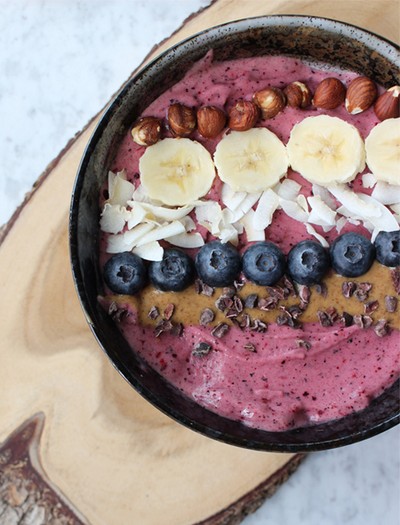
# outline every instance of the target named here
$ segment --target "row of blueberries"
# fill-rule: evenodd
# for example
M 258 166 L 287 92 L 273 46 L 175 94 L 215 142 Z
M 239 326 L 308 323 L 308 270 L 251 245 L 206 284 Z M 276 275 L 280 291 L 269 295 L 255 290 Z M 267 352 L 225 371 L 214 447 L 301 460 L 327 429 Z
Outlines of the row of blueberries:
M 175 249 L 165 249 L 163 259 L 157 262 L 152 262 L 148 267 L 141 258 L 130 252 L 125 252 L 114 255 L 106 263 L 104 269 L 104 281 L 113 293 L 133 295 L 143 288 L 149 280 L 157 288 L 163 291 L 181 292 L 193 281 L 196 274 L 206 284 L 213 287 L 223 287 L 231 285 L 238 277 L 242 270 L 247 279 L 258 285 L 271 286 L 277 283 L 286 272 L 297 284 L 309 285 L 320 283 L 330 266 L 339 274 L 346 277 L 355 277 L 365 274 L 371 266 L 375 258 L 383 265 L 393 267 L 400 265 L 400 230 L 392 232 L 379 232 L 374 243 L 358 233 L 346 233 L 336 238 L 328 250 L 316 241 L 306 240 L 299 243 L 292 248 L 286 257 L 274 243 L 268 241 L 258 242 L 250 246 L 242 255 L 229 243 L 224 244 L 219 241 L 213 241 L 205 244 L 198 252 L 194 262 L 185 252 Z

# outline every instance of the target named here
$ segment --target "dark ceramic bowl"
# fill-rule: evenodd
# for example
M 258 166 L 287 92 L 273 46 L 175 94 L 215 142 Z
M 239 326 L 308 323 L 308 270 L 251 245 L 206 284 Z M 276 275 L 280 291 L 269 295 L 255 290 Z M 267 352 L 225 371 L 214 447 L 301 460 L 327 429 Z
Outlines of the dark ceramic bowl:
M 179 422 L 209 437 L 247 448 L 274 451 L 291 452 L 327 449 L 355 442 L 377 434 L 399 423 L 399 381 L 372 402 L 366 409 L 343 418 L 318 425 L 281 432 L 269 432 L 247 427 L 239 422 L 226 419 L 202 407 L 183 395 L 156 372 L 137 354 L 131 350 L 110 318 L 99 305 L 97 297 L 102 291 L 102 281 L 98 261 L 99 211 L 99 193 L 118 145 L 132 123 L 152 101 L 184 75 L 188 68 L 211 48 L 218 60 L 269 54 L 283 54 L 342 67 L 371 77 L 384 86 L 389 87 L 400 82 L 399 64 L 400 54 L 398 46 L 376 35 L 353 26 L 326 19 L 297 16 L 269 16 L 238 21 L 206 30 L 178 44 L 162 54 L 131 79 L 111 103 L 93 134 L 81 163 L 74 188 L 70 216 L 70 242 L 72 266 L 77 290 L 90 327 L 101 346 L 119 372 L 137 391 L 158 408 Z

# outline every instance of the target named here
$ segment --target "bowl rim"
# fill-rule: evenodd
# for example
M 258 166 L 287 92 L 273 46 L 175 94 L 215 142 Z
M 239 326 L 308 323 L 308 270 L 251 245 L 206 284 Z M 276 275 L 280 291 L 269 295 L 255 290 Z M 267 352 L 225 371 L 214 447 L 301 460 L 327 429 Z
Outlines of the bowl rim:
M 101 331 L 93 320 L 90 312 L 92 308 L 85 291 L 84 281 L 79 262 L 78 243 L 78 224 L 79 202 L 83 186 L 83 179 L 94 149 L 103 132 L 114 115 L 119 103 L 137 80 L 145 74 L 151 74 L 158 62 L 191 43 L 201 44 L 210 32 L 232 28 L 232 34 L 248 29 L 289 26 L 298 27 L 311 27 L 336 34 L 332 27 L 338 28 L 343 35 L 353 39 L 361 37 L 361 43 L 376 46 L 383 57 L 393 62 L 393 58 L 386 51 L 390 46 L 400 61 L 400 46 L 388 39 L 371 31 L 349 23 L 324 17 L 292 14 L 283 15 L 265 15 L 238 19 L 210 27 L 193 34 L 165 49 L 135 71 L 116 93 L 105 107 L 86 145 L 79 164 L 72 191 L 69 213 L 69 254 L 74 284 L 84 316 L 97 342 L 113 366 L 126 381 L 143 397 L 159 410 L 179 423 L 208 437 L 232 445 L 255 450 L 296 453 L 329 449 L 354 443 L 376 435 L 400 423 L 400 411 L 387 419 L 370 427 L 340 437 L 321 440 L 317 438 L 313 442 L 301 444 L 297 442 L 272 444 L 250 439 L 244 444 L 243 440 L 232 435 L 227 435 L 196 420 L 186 418 L 170 404 L 153 395 L 152 391 L 142 385 L 121 360 L 115 358 L 103 343 Z M 260 431 L 264 433 L 280 434 L 278 432 Z M 216 413 L 217 418 L 228 419 Z M 296 428 L 291 433 L 296 436 Z

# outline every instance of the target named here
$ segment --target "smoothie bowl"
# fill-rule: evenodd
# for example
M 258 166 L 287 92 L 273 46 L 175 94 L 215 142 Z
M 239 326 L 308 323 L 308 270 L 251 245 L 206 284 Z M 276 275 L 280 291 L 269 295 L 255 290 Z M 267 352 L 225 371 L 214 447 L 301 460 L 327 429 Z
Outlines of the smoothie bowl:
M 74 187 L 70 218 L 71 258 L 76 287 L 89 324 L 104 351 L 127 381 L 151 403 L 179 422 L 210 437 L 248 448 L 282 451 L 318 450 L 348 444 L 376 434 L 399 423 L 400 327 L 397 305 L 400 291 L 400 192 L 398 170 L 400 54 L 397 46 L 363 30 L 327 19 L 293 16 L 272 16 L 239 21 L 209 29 L 166 51 L 129 81 L 106 111 L 88 145 Z

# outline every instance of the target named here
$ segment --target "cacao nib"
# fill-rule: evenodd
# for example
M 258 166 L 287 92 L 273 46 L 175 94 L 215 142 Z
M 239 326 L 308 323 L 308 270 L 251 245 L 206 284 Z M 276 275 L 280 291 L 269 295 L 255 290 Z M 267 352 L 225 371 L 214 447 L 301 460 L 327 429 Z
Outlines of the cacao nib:
M 154 331 L 155 335 L 155 337 L 159 337 L 163 332 L 169 332 L 172 330 L 173 326 L 172 322 L 168 320 L 164 319 L 161 319 L 157 324 Z
M 364 315 L 362 316 L 363 324 L 365 329 L 370 328 L 372 326 L 373 322 L 372 318 L 368 315 Z
M 392 313 L 396 312 L 398 303 L 398 299 L 396 297 L 392 296 L 385 296 L 385 307 L 387 311 L 387 312 Z
M 170 320 L 171 319 L 175 309 L 175 305 L 171 303 L 169 303 L 164 310 L 164 317 L 166 320 Z
M 213 311 L 209 308 L 206 308 L 201 312 L 199 321 L 202 326 L 205 326 L 210 323 L 215 319 L 215 315 Z
M 243 280 L 235 280 L 233 284 L 234 288 L 235 286 L 236 291 L 239 291 L 244 287 L 244 283 L 245 284 Z
M 158 309 L 155 305 L 153 306 L 152 306 L 148 313 L 148 317 L 152 320 L 156 320 L 159 316 L 160 314 Z
M 320 325 L 323 327 L 328 327 L 333 325 L 333 323 L 330 317 L 326 312 L 319 310 L 317 311 L 317 315 Z
M 111 302 L 108 309 L 108 313 L 113 320 L 113 321 L 118 322 L 116 323 L 121 322 L 129 317 L 130 314 L 128 310 L 125 308 L 120 307 L 115 301 Z
M 192 355 L 196 357 L 203 357 L 209 354 L 209 353 L 212 349 L 211 345 L 205 342 L 200 342 L 195 345 L 194 346 L 192 350 Z
M 355 282 L 349 281 L 344 281 L 342 285 L 342 293 L 345 298 L 350 298 L 354 293 L 357 287 L 357 285 Z
M 172 335 L 180 337 L 182 335 L 184 328 L 183 324 L 181 323 L 174 323 L 172 328 L 170 332 Z
M 277 286 L 273 287 L 266 287 L 270 297 L 276 298 L 277 301 L 284 299 L 285 297 L 284 291 L 282 287 L 280 286 Z
M 250 343 L 247 343 L 244 345 L 244 349 L 254 353 L 256 352 L 256 348 L 254 344 Z
M 235 308 L 231 308 L 225 311 L 225 317 L 227 317 L 229 319 L 236 318 L 239 314 L 239 313 Z
M 265 298 L 263 298 L 259 299 L 258 302 L 257 307 L 261 310 L 266 311 L 275 310 L 278 304 L 278 299 L 275 297 L 270 297 L 272 296 Z
M 301 285 L 299 288 L 299 295 L 301 302 L 305 304 L 306 306 L 309 303 L 311 295 L 311 290 L 308 286 L 304 285 Z
M 296 342 L 297 346 L 305 349 L 308 350 L 311 348 L 311 343 L 308 341 L 300 339 L 297 339 Z
M 292 318 L 296 320 L 303 314 L 303 310 L 297 305 L 292 305 L 287 308 L 287 311 Z
M 283 280 L 284 290 L 285 288 L 288 292 L 288 295 L 291 295 L 292 297 L 296 297 L 297 295 L 296 289 L 293 282 L 289 276 L 285 275 L 284 274 Z
M 331 306 L 326 309 L 326 313 L 333 324 L 337 321 L 339 316 L 338 315 L 336 308 L 332 306 Z
M 197 294 L 201 294 L 210 297 L 214 294 L 215 289 L 211 287 L 199 279 L 195 279 L 195 290 Z
M 349 314 L 350 313 L 344 311 L 341 317 L 340 316 L 340 321 L 343 326 L 348 327 L 352 325 L 353 323 L 353 316 Z
M 393 285 L 396 293 L 399 294 L 400 294 L 400 267 L 397 267 L 391 270 L 391 276 Z
M 230 298 L 233 298 L 236 293 L 236 289 L 232 286 L 227 286 L 229 287 L 225 287 L 222 289 L 222 293 L 225 297 L 226 296 Z
M 368 299 L 370 290 L 372 289 L 372 284 L 367 282 L 361 282 L 363 283 L 358 283 L 355 291 L 354 292 L 354 296 L 361 302 L 365 301 Z
M 212 331 L 211 333 L 214 337 L 221 338 L 225 336 L 229 330 L 229 325 L 225 323 L 219 323 Z
M 377 336 L 382 337 L 383 337 L 389 334 L 391 330 L 388 322 L 384 319 L 380 319 L 373 328 Z
M 374 301 L 370 301 L 364 304 L 364 313 L 368 315 L 369 314 L 375 311 L 379 308 L 379 301 L 375 300 Z
M 243 303 L 239 296 L 236 295 L 233 297 L 234 307 L 238 313 L 241 313 L 243 310 Z
M 259 319 L 254 319 L 250 326 L 250 330 L 258 332 L 263 333 L 266 331 L 268 327 L 267 323 L 264 322 Z
M 216 305 L 217 309 L 223 312 L 227 311 L 228 309 L 232 308 L 233 304 L 233 299 L 227 295 L 226 294 L 222 294 L 215 302 L 215 307 Z
M 247 296 L 244 301 L 244 306 L 247 308 L 255 308 L 257 304 L 258 300 L 258 298 L 257 294 L 251 294 Z
M 249 315 L 247 314 L 243 314 L 239 322 L 239 326 L 241 329 L 245 329 L 250 327 L 251 323 L 251 319 Z
M 353 318 L 353 324 L 359 327 L 359 328 L 366 329 L 370 327 L 373 323 L 373 321 L 371 317 L 367 315 L 354 315 Z

